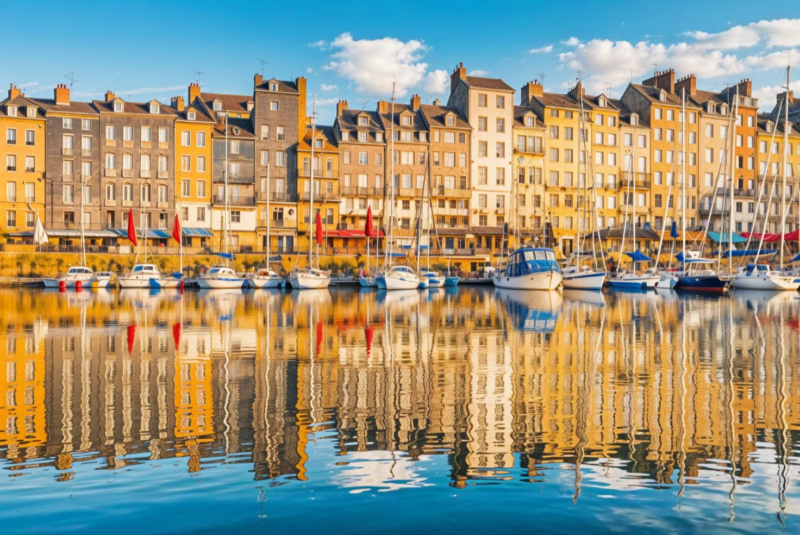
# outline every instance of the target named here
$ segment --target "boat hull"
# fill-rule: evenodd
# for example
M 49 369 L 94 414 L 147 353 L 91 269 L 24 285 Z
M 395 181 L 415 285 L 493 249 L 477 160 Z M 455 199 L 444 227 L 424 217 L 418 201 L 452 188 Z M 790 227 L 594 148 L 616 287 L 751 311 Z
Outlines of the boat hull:
M 404 277 L 393 275 L 384 275 L 382 278 L 384 282 L 386 290 L 408 290 L 417 289 L 420 284 L 420 279 L 416 277 Z
M 330 277 L 322 277 L 305 274 L 299 274 L 292 276 L 289 280 L 293 289 L 326 289 L 330 284 Z
M 376 287 L 378 286 L 375 277 L 360 277 L 359 279 L 359 283 L 361 287 L 366 288 L 371 288 Z
M 213 289 L 241 289 L 244 283 L 244 279 L 238 278 L 201 278 L 196 278 L 196 282 L 199 288 L 208 290 Z
M 77 282 L 80 281 L 83 288 L 88 288 L 93 284 L 95 280 L 93 277 L 84 279 L 68 278 L 63 277 L 59 278 L 42 279 L 44 284 L 45 288 L 59 288 L 61 281 L 64 281 L 65 287 L 68 288 L 75 288 Z
M 714 293 L 722 293 L 728 290 L 728 281 L 720 279 L 718 275 L 707 275 L 693 276 L 689 275 L 687 276 L 680 276 L 674 288 L 680 291 L 691 292 Z
M 800 277 L 786 276 L 745 276 L 737 275 L 732 282 L 732 286 L 737 289 L 769 291 L 797 291 L 800 286 Z
M 150 281 L 151 277 L 144 278 L 136 277 L 118 277 L 118 282 L 120 287 L 125 289 L 136 288 L 150 288 Z
M 612 288 L 630 290 L 646 290 L 655 289 L 661 277 L 623 277 L 619 278 L 608 278 L 608 286 Z
M 453 287 L 457 286 L 460 281 L 460 277 L 446 277 L 445 280 L 445 286 L 449 287 Z
M 179 288 L 184 280 L 173 278 L 151 278 L 149 282 L 150 288 L 157 289 L 172 289 Z
M 425 279 L 428 288 L 440 288 L 445 286 L 445 279 L 438 277 L 433 277 Z
M 656 288 L 660 290 L 667 289 L 673 289 L 677 285 L 678 279 L 677 277 L 670 275 L 662 275 L 659 280 L 657 284 Z
M 606 272 L 581 272 L 583 273 L 569 274 L 562 275 L 562 286 L 566 289 L 601 290 L 606 278 Z
M 282 278 L 278 277 L 253 277 L 246 280 L 245 285 L 250 288 L 257 289 L 274 289 L 279 288 L 283 280 Z
M 562 281 L 562 274 L 556 271 L 545 271 L 522 276 L 510 277 L 496 273 L 493 275 L 492 280 L 495 286 L 499 288 L 517 290 L 527 290 L 548 291 L 557 289 Z
M 386 289 L 386 282 L 384 277 L 382 276 L 379 276 L 375 277 L 375 283 L 378 289 Z

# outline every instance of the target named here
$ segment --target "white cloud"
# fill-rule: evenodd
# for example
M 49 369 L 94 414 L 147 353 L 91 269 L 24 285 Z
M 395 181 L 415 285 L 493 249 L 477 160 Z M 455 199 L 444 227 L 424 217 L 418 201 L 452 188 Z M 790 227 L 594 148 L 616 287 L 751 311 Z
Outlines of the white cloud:
M 315 48 L 319 48 L 321 49 L 326 47 L 327 43 L 323 40 L 319 40 L 308 44 L 309 47 Z
M 306 73 L 311 74 L 315 73 L 314 72 L 314 69 L 311 67 L 307 67 L 306 69 Z
M 552 52 L 554 46 L 550 45 L 549 45 L 541 47 L 531 49 L 527 52 L 530 54 L 546 54 Z
M 425 78 L 423 87 L 426 93 L 430 94 L 443 95 L 446 93 L 449 87 L 449 76 L 447 71 L 439 69 L 434 71 L 428 72 Z
M 695 39 L 697 47 L 712 48 L 722 50 L 731 50 L 750 47 L 762 44 L 769 48 L 787 48 L 800 46 L 800 19 L 775 19 L 771 20 L 763 20 L 745 25 L 738 25 L 718 33 L 708 33 L 701 31 L 693 31 L 685 34 Z
M 753 90 L 753 97 L 757 98 L 759 102 L 759 107 L 761 111 L 770 111 L 775 107 L 777 100 L 777 95 L 784 92 L 785 90 L 783 85 L 776 85 L 772 86 L 766 86 Z M 800 91 L 800 81 L 790 83 L 791 90 L 797 95 Z
M 566 40 L 567 41 L 562 41 L 562 43 L 568 46 L 576 46 L 580 44 L 581 42 L 578 38 L 573 36 Z
M 144 95 L 149 95 L 162 92 L 184 90 L 186 89 L 186 84 L 182 84 L 180 85 L 176 85 L 160 87 L 146 87 L 114 91 L 117 96 L 124 99 L 128 98 L 129 96 Z M 94 98 L 104 96 L 106 92 L 75 92 L 73 96 L 83 98 Z
M 490 73 L 488 72 L 490 71 L 479 69 L 474 69 L 476 70 L 469 71 L 468 75 L 473 76 L 480 77 L 485 76 Z
M 411 40 L 405 42 L 391 37 L 355 40 L 350 33 L 344 33 L 332 41 L 330 48 L 336 50 L 331 57 L 331 61 L 323 68 L 334 72 L 354 83 L 357 92 L 383 98 L 392 92 L 392 81 L 396 82 L 397 97 L 401 98 L 407 95 L 409 90 L 421 82 L 426 73 L 428 65 L 420 60 L 427 49 L 421 41 Z
M 321 84 L 320 88 L 322 92 L 327 92 L 331 91 L 338 90 L 338 86 L 334 84 Z
M 20 89 L 29 89 L 37 87 L 39 84 L 39 82 L 33 81 L 32 82 L 28 82 L 21 84 L 17 87 Z

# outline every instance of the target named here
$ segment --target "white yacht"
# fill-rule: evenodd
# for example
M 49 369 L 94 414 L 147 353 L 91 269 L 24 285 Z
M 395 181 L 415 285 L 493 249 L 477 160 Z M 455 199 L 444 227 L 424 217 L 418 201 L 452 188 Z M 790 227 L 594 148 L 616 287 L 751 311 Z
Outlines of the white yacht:
M 150 288 L 150 279 L 153 278 L 159 279 L 161 275 L 157 267 L 153 264 L 136 264 L 128 275 L 118 277 L 118 282 L 121 288 Z
M 330 271 L 312 268 L 305 269 L 296 269 L 290 274 L 289 281 L 293 289 L 327 289 L 331 281 Z
M 197 277 L 197 284 L 200 289 L 240 289 L 246 280 L 238 276 L 234 270 L 226 266 L 217 265 L 210 268 L 206 274 Z
M 562 271 L 562 286 L 566 289 L 601 290 L 604 284 L 606 277 L 606 272 L 595 271 L 586 266 L 573 265 L 566 268 Z
M 398 265 L 393 267 L 389 270 L 379 275 L 376 279 L 379 288 L 389 290 L 406 290 L 417 289 L 420 284 L 420 279 L 411 267 Z
M 273 270 L 266 268 L 260 268 L 255 273 L 248 277 L 245 283 L 247 287 L 255 289 L 263 288 L 264 289 L 270 289 L 279 288 L 284 279 Z
M 427 288 L 440 288 L 445 286 L 445 277 L 441 276 L 441 274 L 435 271 L 425 270 L 420 273 L 420 279 L 426 283 Z
M 109 271 L 105 271 L 101 272 L 97 272 L 95 278 L 96 283 L 99 288 L 107 288 L 110 284 L 114 276 L 114 273 Z
M 522 248 L 511 254 L 505 267 L 495 271 L 492 275 L 492 280 L 495 286 L 499 288 L 519 290 L 555 290 L 562 283 L 562 274 L 555 257 L 555 252 L 549 248 Z
M 800 276 L 796 276 L 775 270 L 771 266 L 760 264 L 751 264 L 740 268 L 734 276 L 732 282 L 732 286 L 737 289 L 773 291 L 797 291 L 800 286 Z
M 53 278 L 46 278 L 42 279 L 46 288 L 59 288 L 62 281 L 64 282 L 66 288 L 74 288 L 79 281 L 83 287 L 90 286 L 95 279 L 94 271 L 89 268 L 82 266 L 74 266 L 69 268 L 65 275 Z

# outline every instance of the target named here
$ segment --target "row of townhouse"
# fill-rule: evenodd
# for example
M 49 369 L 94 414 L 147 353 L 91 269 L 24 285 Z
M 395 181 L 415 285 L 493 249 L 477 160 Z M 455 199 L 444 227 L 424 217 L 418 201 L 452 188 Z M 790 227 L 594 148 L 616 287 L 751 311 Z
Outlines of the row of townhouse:
M 537 80 L 524 84 L 515 106 L 515 90 L 500 79 L 469 76 L 462 63 L 452 71 L 449 101 L 426 104 L 415 94 L 408 103 L 379 101 L 375 110 L 350 109 L 346 100 L 338 103 L 332 126 L 311 124 L 305 77 L 286 82 L 255 75 L 252 95 L 206 93 L 193 82 L 186 97 L 175 97 L 169 102 L 129 102 L 109 91 L 102 100 L 74 102 L 66 85 L 56 86 L 52 99 L 30 99 L 13 86 L 0 105 L 0 222 L 12 238 L 29 239 L 37 213 L 58 245 L 72 245 L 78 237 L 81 213 L 88 241 L 94 246 L 118 246 L 130 209 L 156 245 L 167 247 L 173 216 L 179 211 L 187 247 L 216 249 L 226 235 L 234 251 L 265 251 L 268 228 L 273 252 L 292 252 L 308 249 L 312 169 L 314 177 L 314 211 L 322 215 L 325 253 L 354 255 L 364 250 L 363 230 L 368 207 L 385 230 L 394 212 L 395 248 L 411 248 L 419 219 L 426 230 L 421 240 L 435 254 L 454 258 L 458 266 L 473 269 L 505 247 L 526 243 L 555 245 L 566 255 L 575 249 L 578 237 L 590 228 L 619 228 L 626 222 L 657 231 L 685 221 L 687 228 L 721 230 L 732 212 L 736 231 L 780 230 L 781 201 L 766 202 L 771 188 L 779 199 L 785 162 L 787 231 L 797 227 L 797 180 L 800 168 L 800 102 L 783 92 L 771 113 L 760 114 L 749 79 L 717 92 L 699 90 L 694 74 L 676 80 L 674 70 L 661 71 L 639 84 L 630 83 L 619 99 L 586 93 L 580 81 L 565 94 L 547 93 Z M 784 102 L 788 102 L 789 123 L 784 124 Z M 784 129 L 788 130 L 788 146 L 783 150 Z

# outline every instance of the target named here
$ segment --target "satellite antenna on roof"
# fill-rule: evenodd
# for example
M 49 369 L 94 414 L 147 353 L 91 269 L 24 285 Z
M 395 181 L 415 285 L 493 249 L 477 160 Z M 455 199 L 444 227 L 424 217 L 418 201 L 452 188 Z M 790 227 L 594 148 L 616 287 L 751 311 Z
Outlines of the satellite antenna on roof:
M 70 91 L 72 91 L 72 90 L 74 83 L 80 81 L 74 79 L 74 72 L 71 72 L 64 76 L 69 82 L 70 87 Z
M 199 85 L 200 81 L 200 77 L 201 79 L 202 74 L 204 74 L 204 71 L 195 71 L 194 73 L 196 76 L 196 81 Z
M 544 71 L 542 71 L 538 73 L 538 76 L 541 82 L 541 84 L 544 88 L 545 79 L 545 75 Z
M 257 58 L 257 60 L 260 64 L 261 62 L 261 71 L 262 77 L 264 76 L 265 72 L 265 66 L 269 63 L 265 60 L 260 58 Z

